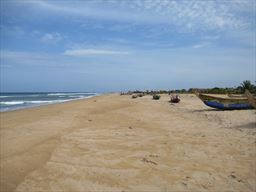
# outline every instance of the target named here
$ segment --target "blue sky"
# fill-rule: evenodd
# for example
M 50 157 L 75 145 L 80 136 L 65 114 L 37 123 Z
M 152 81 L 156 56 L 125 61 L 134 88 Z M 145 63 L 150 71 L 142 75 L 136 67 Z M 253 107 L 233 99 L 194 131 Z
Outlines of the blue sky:
M 1 0 L 1 27 L 0 81 L 1 91 L 94 91 L 98 92 L 131 90 L 138 89 L 172 89 L 196 87 L 237 86 L 244 80 L 255 82 L 256 78 L 255 54 L 256 2 L 252 0 L 198 1 L 200 0 L 182 1 L 160 0 L 92 0 L 88 1 L 48 0 Z

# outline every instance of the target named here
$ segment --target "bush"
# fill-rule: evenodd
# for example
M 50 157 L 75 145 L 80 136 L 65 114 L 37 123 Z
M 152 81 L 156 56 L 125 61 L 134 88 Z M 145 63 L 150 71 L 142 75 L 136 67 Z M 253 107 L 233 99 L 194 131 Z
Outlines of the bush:
M 132 95 L 132 99 L 134 99 L 138 97 L 137 95 Z
M 155 95 L 157 94 L 153 95 L 153 100 L 159 100 L 160 99 L 160 95 Z

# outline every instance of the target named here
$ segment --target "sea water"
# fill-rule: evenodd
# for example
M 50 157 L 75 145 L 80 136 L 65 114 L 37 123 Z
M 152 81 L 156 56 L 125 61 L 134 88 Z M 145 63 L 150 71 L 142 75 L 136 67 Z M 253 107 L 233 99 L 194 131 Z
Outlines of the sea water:
M 98 95 L 97 93 L 75 92 L 45 92 L 43 93 L 0 93 L 0 110 L 1 112 L 5 111 L 18 110 L 16 109 L 28 108 L 36 106 L 64 102 L 80 99 L 87 98 Z

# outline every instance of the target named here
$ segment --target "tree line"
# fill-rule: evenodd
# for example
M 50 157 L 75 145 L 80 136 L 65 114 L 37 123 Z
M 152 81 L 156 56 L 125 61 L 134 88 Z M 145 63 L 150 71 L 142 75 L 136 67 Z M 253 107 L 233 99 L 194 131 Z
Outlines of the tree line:
M 235 87 L 228 87 L 224 88 L 220 87 L 208 88 L 201 89 L 201 88 L 180 89 L 170 90 L 150 90 L 142 91 L 138 90 L 125 92 L 122 92 L 121 95 L 132 94 L 147 94 L 151 95 L 158 94 L 173 94 L 194 93 L 195 91 L 196 90 L 201 93 L 216 94 L 243 94 L 247 88 L 251 93 L 256 94 L 256 85 L 252 84 L 251 81 L 247 80 L 244 80 L 239 86 Z

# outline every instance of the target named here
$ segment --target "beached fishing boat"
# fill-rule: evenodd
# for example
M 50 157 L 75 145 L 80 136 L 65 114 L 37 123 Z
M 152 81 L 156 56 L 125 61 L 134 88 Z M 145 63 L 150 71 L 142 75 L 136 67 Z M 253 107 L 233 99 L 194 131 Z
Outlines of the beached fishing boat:
M 233 98 L 237 98 L 246 97 L 246 95 L 244 94 L 227 94 L 228 97 Z
M 172 95 L 170 101 L 172 103 L 179 103 L 180 101 L 180 97 L 177 95 Z
M 248 98 L 247 93 L 246 95 L 246 91 L 244 94 L 227 94 L 228 97 L 233 98 Z M 249 92 L 250 95 L 252 95 L 252 97 L 256 98 L 256 94 L 252 94 Z
M 228 98 L 213 96 L 208 95 L 199 93 L 196 93 L 196 94 L 207 106 L 219 109 L 226 110 L 233 110 L 248 109 L 252 109 L 253 107 L 248 100 L 248 98 Z
M 248 99 L 248 101 L 256 110 L 256 97 L 255 97 L 247 90 L 246 89 L 245 94 Z

